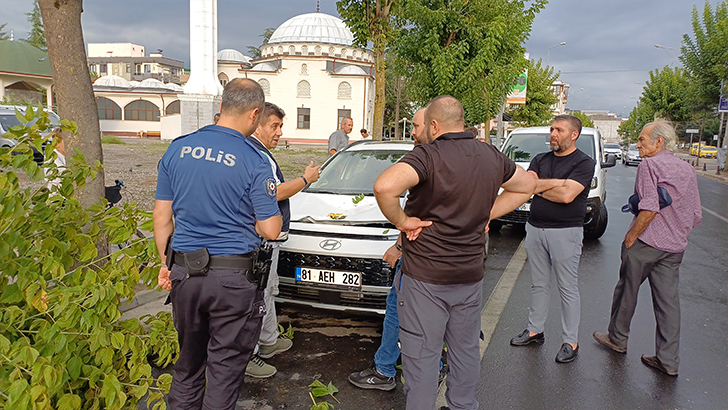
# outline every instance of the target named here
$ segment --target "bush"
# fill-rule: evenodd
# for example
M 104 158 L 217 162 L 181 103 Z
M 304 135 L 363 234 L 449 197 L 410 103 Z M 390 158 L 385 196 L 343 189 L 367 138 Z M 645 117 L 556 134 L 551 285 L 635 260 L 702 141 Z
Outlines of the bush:
M 123 141 L 118 137 L 111 135 L 103 135 L 102 134 L 101 139 L 102 144 L 125 144 L 125 142 Z
M 53 163 L 56 155 L 49 144 L 47 161 L 40 166 L 34 162 L 30 144 L 40 150 L 43 139 L 39 133 L 49 126 L 47 115 L 40 107 L 34 111 L 30 106 L 26 115 L 16 114 L 27 124 L 36 115 L 42 117 L 33 126 L 15 126 L 9 131 L 20 143 L 11 149 L 0 149 L 0 193 L 0 310 L 0 409 L 109 409 L 136 408 L 137 402 L 146 395 L 147 406 L 164 409 L 163 393 L 168 391 L 171 380 L 170 374 L 152 378 L 148 355 L 157 356 L 156 365 L 167 366 L 177 357 L 178 346 L 170 315 L 166 313 L 120 322 L 119 302 L 134 298 L 134 288 L 141 280 L 148 285 L 156 284 L 157 266 L 156 247 L 152 239 L 131 239 L 138 228 L 151 230 L 150 213 L 138 210 L 134 203 L 108 209 L 104 200 L 84 210 L 74 196 L 74 192 L 97 174 L 102 165 L 89 166 L 79 151 L 69 157 L 68 168 L 59 170 Z M 97 247 L 106 237 L 110 243 L 123 243 L 128 246 L 110 255 L 99 255 Z M 24 173 L 34 182 L 22 190 L 19 183 L 19 173 Z M 63 120 L 63 131 L 76 132 L 76 124 Z M 57 186 L 45 187 L 44 178 L 61 182 Z

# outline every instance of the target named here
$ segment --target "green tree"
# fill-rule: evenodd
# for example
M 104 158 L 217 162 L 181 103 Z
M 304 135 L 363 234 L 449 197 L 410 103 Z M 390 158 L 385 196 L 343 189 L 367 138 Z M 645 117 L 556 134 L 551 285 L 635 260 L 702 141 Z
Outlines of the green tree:
M 526 99 L 526 105 L 514 105 L 509 113 L 512 117 L 512 121 L 519 127 L 523 127 L 547 125 L 553 117 L 553 111 L 552 106 L 558 102 L 558 98 L 550 87 L 559 76 L 559 73 L 554 73 L 554 67 L 542 66 L 542 59 L 537 61 L 533 60 L 529 61 L 528 70 L 528 79 Z
M 654 112 L 640 100 L 630 113 L 629 118 L 621 124 L 618 129 L 618 133 L 623 136 L 625 143 L 636 143 L 638 136 L 644 126 L 649 123 L 654 121 Z
M 9 40 L 9 35 L 5 30 L 7 23 L 3 23 L 5 24 L 0 24 L 0 41 Z
M 264 45 L 268 44 L 270 38 L 274 32 L 276 28 L 269 27 L 264 30 L 262 34 L 259 35 L 263 40 L 262 44 L 258 47 L 252 46 L 247 46 L 248 54 L 254 59 L 259 59 L 262 55 L 260 48 Z
M 404 117 L 411 120 L 416 110 L 407 90 L 407 68 L 399 58 L 392 51 L 388 51 L 386 55 L 387 60 L 386 67 L 386 81 L 385 85 L 386 99 L 384 118 L 384 125 L 396 124 L 395 129 L 395 139 L 401 139 L 402 135 L 402 125 L 398 122 Z
M 523 56 L 525 50 L 522 43 L 528 38 L 534 17 L 546 4 L 547 0 L 534 0 L 526 6 L 526 1 L 494 0 L 455 0 L 444 2 L 433 2 L 429 0 L 407 0 L 402 12 L 407 24 L 396 41 L 397 53 L 413 67 L 409 85 L 414 100 L 424 103 L 439 95 L 449 94 L 463 102 L 466 113 L 466 122 L 470 124 L 486 122 L 498 112 L 517 77 L 529 63 Z
M 26 115 L 17 115 L 23 125 L 12 127 L 9 131 L 20 144 L 0 151 L 0 195 L 3 199 L 0 208 L 0 383 L 0 409 L 107 409 L 136 408 L 137 401 L 146 396 L 147 403 L 164 407 L 163 394 L 168 391 L 171 380 L 169 374 L 154 378 L 148 357 L 154 354 L 157 366 L 168 366 L 179 350 L 170 314 L 166 313 L 121 321 L 120 305 L 124 299 L 131 300 L 141 279 L 147 285 L 155 284 L 158 270 L 155 242 L 146 238 L 131 239 L 140 226 L 151 227 L 151 213 L 138 210 L 135 202 L 109 208 L 101 201 L 85 209 L 76 198 L 75 192 L 100 171 L 100 164 L 89 165 L 79 150 L 73 155 L 67 150 L 67 169 L 60 169 L 55 165 L 57 140 L 47 147 L 48 160 L 40 166 L 34 161 L 31 146 L 41 149 L 41 131 L 47 131 L 51 123 L 40 105 L 35 111 L 30 106 Z M 95 246 L 101 234 L 126 247 L 110 255 L 100 254 Z M 63 119 L 61 126 L 66 135 L 74 135 L 78 130 L 76 124 Z M 20 180 L 31 181 L 27 188 L 21 186 Z M 46 189 L 46 179 L 55 182 Z
M 691 116 L 688 99 L 689 80 L 685 75 L 683 70 L 679 68 L 672 68 L 667 66 L 661 70 L 655 70 L 650 72 L 650 78 L 644 88 L 640 101 L 645 104 L 647 109 L 653 111 L 653 117 L 659 117 L 674 122 L 680 122 L 689 120 Z
M 573 111 L 569 113 L 569 114 L 576 117 L 580 119 L 583 127 L 589 127 L 593 128 L 595 126 L 592 120 L 585 114 L 580 111 Z M 529 81 L 530 79 L 530 74 L 529 76 Z
M 728 1 L 724 1 L 716 5 L 715 10 L 711 8 L 710 3 L 706 0 L 701 19 L 696 6 L 693 7 L 692 18 L 693 38 L 687 34 L 683 34 L 683 44 L 681 48 L 681 54 L 679 58 L 693 81 L 693 97 L 699 109 L 706 110 L 714 110 L 718 102 L 721 80 L 728 79 L 728 27 Z
M 365 47 L 371 42 L 374 56 L 375 80 L 375 94 L 372 138 L 379 141 L 382 136 L 385 105 L 385 68 L 386 64 L 385 55 L 388 44 L 396 35 L 396 31 L 392 21 L 391 14 L 395 5 L 395 0 L 338 0 L 337 5 L 337 10 L 354 35 L 354 44 L 359 47 Z
M 27 39 L 22 39 L 21 41 L 44 51 L 47 51 L 47 45 L 45 32 L 40 9 L 37 0 L 35 0 L 32 12 L 26 14 L 28 21 L 32 27 Z

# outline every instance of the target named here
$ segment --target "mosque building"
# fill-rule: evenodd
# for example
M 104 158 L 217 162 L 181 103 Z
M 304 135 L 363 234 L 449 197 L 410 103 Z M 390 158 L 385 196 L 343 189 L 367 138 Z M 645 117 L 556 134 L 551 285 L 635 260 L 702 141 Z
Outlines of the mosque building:
M 352 46 L 354 36 L 341 19 L 324 13 L 317 12 L 296 16 L 286 21 L 275 30 L 267 44 L 260 47 L 261 57 L 252 61 L 236 50 L 221 50 L 218 54 L 218 78 L 223 85 L 235 78 L 249 78 L 258 82 L 264 90 L 266 100 L 280 106 L 286 113 L 282 140 L 294 142 L 325 143 L 344 117 L 351 117 L 354 122 L 354 130 L 350 135 L 351 141 L 360 139 L 359 129 L 365 128 L 371 131 L 373 122 L 374 96 L 374 58 L 370 51 Z

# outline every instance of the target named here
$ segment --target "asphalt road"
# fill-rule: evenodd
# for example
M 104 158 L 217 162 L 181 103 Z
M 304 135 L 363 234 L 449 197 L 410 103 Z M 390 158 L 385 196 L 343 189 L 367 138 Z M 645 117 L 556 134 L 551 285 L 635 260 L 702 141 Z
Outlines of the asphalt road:
M 649 287 L 646 283 L 642 287 L 626 356 L 618 354 L 599 346 L 591 337 L 593 331 L 606 329 L 613 290 L 618 278 L 620 246 L 632 217 L 619 211 L 632 192 L 636 168 L 619 164 L 607 172 L 609 225 L 601 240 L 585 241 L 579 274 L 582 308 L 579 357 L 571 364 L 557 364 L 554 359 L 560 344 L 560 308 L 555 288 L 545 331 L 546 343 L 540 346 L 511 347 L 508 340 L 526 327 L 528 310 L 530 278 L 521 243 L 525 235 L 522 229 L 506 226 L 498 233 L 492 234 L 484 284 L 484 313 L 482 324 L 487 337 L 483 345 L 481 384 L 478 396 L 481 409 L 728 409 L 728 298 L 726 291 L 728 266 L 728 184 L 704 177 L 698 178 L 703 210 L 703 223 L 692 232 L 682 265 L 680 290 L 682 313 L 681 361 L 678 378 L 671 378 L 641 364 L 640 354 L 653 355 L 655 326 Z M 337 399 L 325 398 L 338 409 L 405 409 L 402 383 L 398 376 L 397 388 L 390 392 L 361 390 L 349 384 L 347 374 L 370 366 L 380 340 L 382 317 L 323 311 L 279 304 L 279 321 L 295 328 L 294 347 L 289 351 L 266 361 L 277 367 L 278 373 L 272 379 L 260 380 L 248 378 L 240 393 L 237 409 L 310 409 L 312 405 L 308 385 L 317 379 L 338 388 Z M 156 309 L 150 303 L 145 309 Z

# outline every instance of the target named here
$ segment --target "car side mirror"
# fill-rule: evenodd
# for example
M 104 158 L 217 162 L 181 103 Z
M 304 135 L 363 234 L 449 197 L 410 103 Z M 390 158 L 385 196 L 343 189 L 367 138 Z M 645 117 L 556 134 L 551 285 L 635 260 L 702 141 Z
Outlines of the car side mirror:
M 606 159 L 606 160 L 601 163 L 601 167 L 604 168 L 614 167 L 616 164 L 616 156 L 613 154 L 607 154 Z

